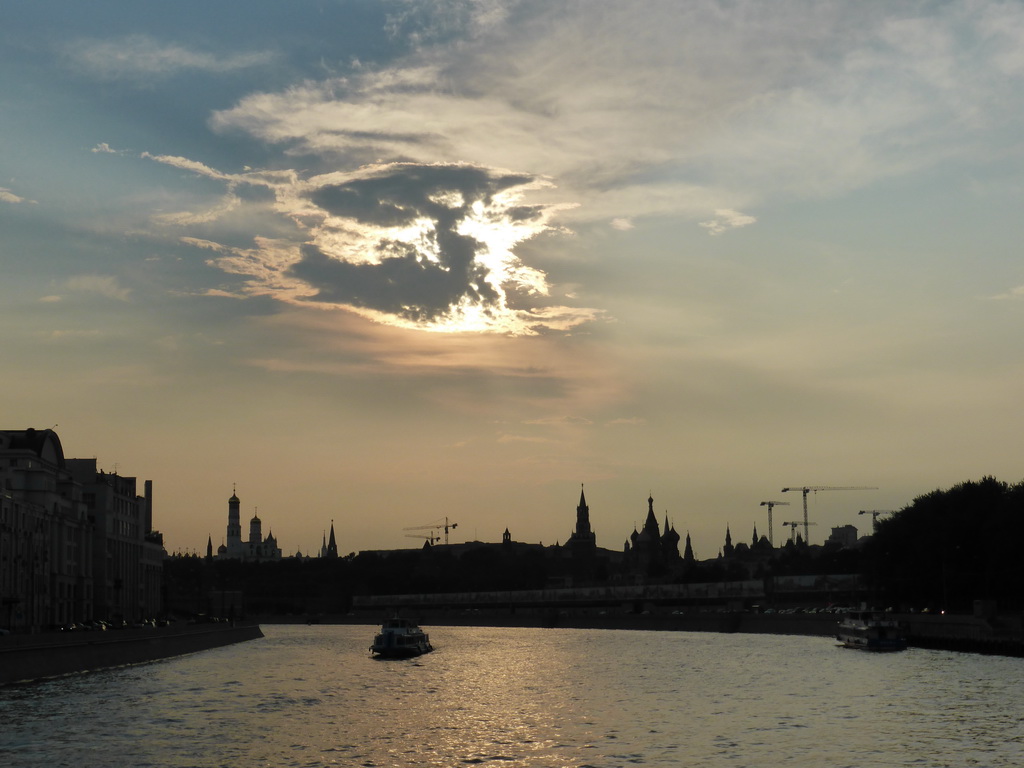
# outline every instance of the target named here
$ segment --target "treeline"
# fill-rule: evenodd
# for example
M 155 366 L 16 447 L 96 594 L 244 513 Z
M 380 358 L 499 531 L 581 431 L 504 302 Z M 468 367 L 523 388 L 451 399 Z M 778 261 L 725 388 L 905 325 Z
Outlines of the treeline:
M 948 490 L 937 490 L 919 497 L 908 507 L 885 519 L 879 519 L 878 529 L 865 549 L 863 559 L 864 574 L 885 605 L 969 612 L 975 600 L 995 600 L 1000 609 L 1024 609 L 1024 570 L 1021 547 L 1024 542 L 1024 482 L 1010 485 L 988 476 L 979 481 L 964 482 Z

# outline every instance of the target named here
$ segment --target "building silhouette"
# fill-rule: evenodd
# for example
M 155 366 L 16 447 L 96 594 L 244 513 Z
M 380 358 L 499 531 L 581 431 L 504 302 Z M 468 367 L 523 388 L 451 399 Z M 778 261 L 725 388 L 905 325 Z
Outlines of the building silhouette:
M 138 496 L 136 478 L 97 470 L 96 459 L 66 459 L 59 436 L 51 429 L 0 430 L 0 625 L 22 632 L 33 632 L 52 627 L 96 620 L 135 621 L 162 613 L 161 591 L 163 546 L 161 534 L 153 529 L 152 482 L 145 482 L 145 495 Z
M 664 531 L 660 529 L 653 507 L 654 497 L 649 494 L 647 515 L 640 531 L 634 529 L 624 546 L 625 562 L 634 579 L 642 580 L 654 576 L 665 575 L 680 562 L 679 548 L 680 536 L 669 523 L 666 513 Z M 689 546 L 689 536 L 686 544 Z
M 320 555 L 322 558 L 333 559 L 338 559 L 338 550 L 335 533 L 333 520 L 332 520 L 330 529 L 329 538 L 325 534 L 324 542 L 321 549 Z
M 262 534 L 262 522 L 257 513 L 249 520 L 248 540 L 242 540 L 240 504 L 241 503 L 234 490 L 228 502 L 228 518 L 225 543 L 218 548 L 217 559 L 249 561 L 276 561 L 281 559 L 282 552 L 271 530 L 265 539 Z
M 93 525 L 93 607 L 96 616 L 120 619 L 135 619 L 155 616 L 156 612 L 146 608 L 160 604 L 163 553 L 162 536 L 152 534 L 153 500 L 152 481 L 144 481 L 144 496 L 137 495 L 137 479 L 97 469 L 97 459 L 66 459 L 66 465 L 75 481 L 81 485 L 82 497 Z

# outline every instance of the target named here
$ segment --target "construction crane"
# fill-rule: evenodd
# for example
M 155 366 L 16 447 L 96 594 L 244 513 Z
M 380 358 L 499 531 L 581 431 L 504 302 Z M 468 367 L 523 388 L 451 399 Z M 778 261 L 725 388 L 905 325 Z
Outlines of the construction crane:
M 406 534 L 406 537 L 418 539 L 425 540 L 428 546 L 432 546 L 436 543 L 440 541 L 440 537 L 435 536 L 432 531 L 430 535 L 416 534 Z
M 784 487 L 781 492 L 797 491 L 801 491 L 803 496 L 803 516 L 804 534 L 805 542 L 809 542 L 808 521 L 808 510 L 807 497 L 809 492 L 844 490 L 875 490 L 878 488 L 861 486 L 849 487 L 819 486 L 805 486 L 801 487 Z
M 890 514 L 894 512 L 893 510 L 862 510 L 858 512 L 859 515 L 868 514 L 872 514 L 872 527 L 873 533 L 877 531 L 877 519 L 879 515 L 886 514 Z
M 801 525 L 800 521 L 792 521 L 788 522 L 783 522 L 782 525 L 791 527 L 791 541 L 796 542 L 796 530 L 797 526 Z M 816 523 L 804 521 L 802 524 L 805 526 L 805 533 L 807 525 L 815 525 Z M 805 534 L 805 544 L 809 543 L 807 540 Z
M 407 531 L 422 530 L 430 530 L 435 531 L 441 529 L 444 531 L 444 542 L 447 546 L 449 542 L 449 529 L 454 530 L 459 525 L 454 522 L 450 522 L 446 516 L 443 521 L 439 521 L 431 524 L 419 526 L 407 527 L 403 529 Z
M 772 501 L 762 501 L 759 506 L 767 506 L 769 531 L 769 541 L 772 546 L 774 546 L 773 536 L 772 515 L 772 510 L 774 506 L 783 506 L 790 505 L 790 502 Z

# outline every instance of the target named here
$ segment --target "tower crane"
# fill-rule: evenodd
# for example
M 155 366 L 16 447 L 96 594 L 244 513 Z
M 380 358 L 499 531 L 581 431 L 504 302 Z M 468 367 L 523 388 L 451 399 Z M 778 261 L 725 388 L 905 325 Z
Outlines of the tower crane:
M 780 492 L 798 491 L 802 491 L 803 501 L 803 516 L 804 534 L 805 542 L 809 541 L 808 522 L 808 512 L 807 497 L 809 492 L 845 490 L 874 490 L 878 489 L 874 487 L 854 486 L 839 487 L 833 486 L 805 486 L 801 487 L 785 487 Z
M 759 506 L 767 506 L 769 533 L 769 541 L 772 546 L 774 546 L 773 536 L 772 513 L 773 506 L 783 506 L 790 505 L 790 502 L 772 501 L 762 501 Z
M 877 519 L 879 515 L 893 513 L 893 510 L 861 510 L 857 513 L 860 515 L 867 514 L 872 514 L 872 527 L 873 533 L 877 531 Z
M 449 529 L 453 530 L 458 527 L 458 523 L 450 522 L 446 516 L 443 521 L 439 521 L 428 525 L 415 526 L 403 528 L 403 530 L 409 531 L 422 530 L 430 530 L 435 531 L 441 529 L 444 531 L 444 543 L 448 546 Z
M 791 527 L 791 539 L 795 544 L 797 533 L 796 535 L 796 530 L 797 526 L 801 525 L 801 521 L 791 521 L 787 522 L 783 522 L 782 525 L 786 526 L 787 525 Z M 806 530 L 806 526 L 810 525 L 814 525 L 817 523 L 804 521 L 802 524 L 805 526 L 805 532 Z M 809 543 L 805 536 L 805 544 Z

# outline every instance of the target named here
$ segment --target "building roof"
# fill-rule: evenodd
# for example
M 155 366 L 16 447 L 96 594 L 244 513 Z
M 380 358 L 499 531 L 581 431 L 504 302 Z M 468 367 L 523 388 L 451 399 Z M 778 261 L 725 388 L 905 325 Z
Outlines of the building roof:
M 22 430 L 3 430 L 5 446 L 8 450 L 30 451 L 43 460 L 51 463 L 61 468 L 65 468 L 65 459 L 63 449 L 59 438 L 55 432 L 51 429 L 38 430 L 33 428 Z

